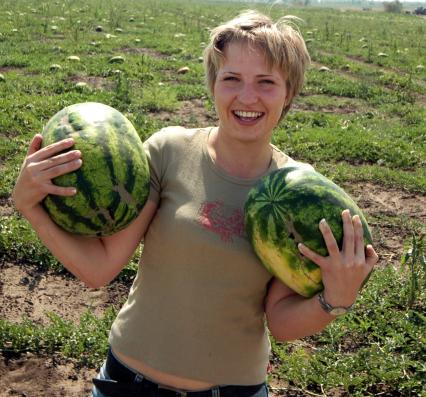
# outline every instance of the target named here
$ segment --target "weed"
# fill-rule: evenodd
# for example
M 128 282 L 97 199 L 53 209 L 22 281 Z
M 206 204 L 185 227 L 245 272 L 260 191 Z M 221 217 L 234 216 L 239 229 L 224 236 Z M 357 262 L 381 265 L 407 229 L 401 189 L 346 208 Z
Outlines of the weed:
M 425 284 L 426 286 L 426 249 L 424 235 L 419 236 L 412 234 L 411 246 L 407 248 L 401 260 L 402 269 L 409 269 L 409 280 L 407 284 L 408 296 L 408 307 L 412 308 L 418 296 L 426 293 Z

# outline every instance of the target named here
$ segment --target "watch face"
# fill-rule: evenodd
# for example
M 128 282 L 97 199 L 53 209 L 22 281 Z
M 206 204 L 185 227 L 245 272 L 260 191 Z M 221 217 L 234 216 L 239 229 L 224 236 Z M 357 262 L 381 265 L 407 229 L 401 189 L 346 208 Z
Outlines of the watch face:
M 342 315 L 347 313 L 349 311 L 346 308 L 342 307 L 336 307 L 331 310 L 330 313 L 331 314 L 335 316 L 337 316 Z

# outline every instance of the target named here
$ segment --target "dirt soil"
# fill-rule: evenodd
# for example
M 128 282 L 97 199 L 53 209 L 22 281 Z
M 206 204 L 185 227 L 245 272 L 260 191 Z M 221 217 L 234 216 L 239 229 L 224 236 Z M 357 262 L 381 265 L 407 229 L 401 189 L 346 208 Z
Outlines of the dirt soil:
M 0 266 L 0 317 L 13 322 L 20 322 L 24 316 L 40 324 L 48 324 L 47 312 L 54 312 L 66 319 L 76 321 L 89 308 L 99 315 L 108 307 L 113 305 L 119 308 L 127 294 L 131 284 L 116 282 L 96 290 L 88 288 L 69 274 L 59 274 L 52 271 L 42 271 L 29 264 L 2 262 Z M 4 352 L 0 354 L 0 397 L 7 396 L 49 397 L 64 396 L 89 396 L 92 377 L 96 376 L 97 369 L 80 368 L 74 361 L 57 356 L 48 356 L 28 354 L 17 355 Z M 371 224 L 376 249 L 380 256 L 379 266 L 391 263 L 398 264 L 403 251 L 403 242 L 408 236 L 407 228 L 400 228 L 390 221 L 392 217 L 404 215 L 409 219 L 419 221 L 426 225 L 426 197 L 395 189 L 388 189 L 369 183 L 361 185 L 343 185 L 344 189 L 351 195 L 367 215 L 374 215 L 378 220 Z M 300 391 L 289 388 L 285 384 L 271 381 L 271 396 L 300 396 L 307 395 Z M 10 201 L 4 200 L 0 203 L 2 216 L 11 212 Z M 337 390 L 334 396 L 344 396 Z

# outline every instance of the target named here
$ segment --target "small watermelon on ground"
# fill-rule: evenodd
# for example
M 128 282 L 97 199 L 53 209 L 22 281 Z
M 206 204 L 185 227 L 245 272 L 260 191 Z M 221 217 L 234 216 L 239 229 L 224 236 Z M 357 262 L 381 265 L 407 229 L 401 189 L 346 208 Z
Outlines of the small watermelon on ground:
M 149 191 L 149 168 L 142 142 L 130 121 L 116 109 L 103 104 L 90 102 L 72 105 L 63 109 L 51 118 L 43 131 L 43 147 L 63 139 L 73 137 L 75 144 L 72 149 L 81 150 L 83 163 L 80 169 L 53 179 L 54 183 L 60 186 L 77 187 L 77 194 L 69 197 L 48 194 L 43 203 L 44 207 L 57 224 L 71 233 L 90 236 L 103 236 L 110 235 L 124 228 L 137 217 L 146 202 Z
M 115 57 L 111 57 L 108 62 L 111 63 L 123 63 L 125 62 L 125 58 L 122 56 L 113 56 Z
M 300 253 L 297 247 L 298 243 L 302 243 L 312 250 L 323 256 L 327 256 L 328 252 L 319 227 L 320 220 L 326 218 L 341 249 L 343 238 L 343 226 L 341 214 L 344 209 L 349 209 L 352 215 L 358 214 L 362 222 L 364 233 L 364 243 L 369 244 L 373 243 L 370 231 L 363 213 L 348 194 L 334 183 L 307 165 L 294 165 L 275 171 L 262 179 L 249 193 L 245 205 L 245 223 L 247 234 L 257 255 L 262 263 L 273 275 L 302 296 L 311 297 L 323 289 L 321 278 L 321 271 L 318 266 Z

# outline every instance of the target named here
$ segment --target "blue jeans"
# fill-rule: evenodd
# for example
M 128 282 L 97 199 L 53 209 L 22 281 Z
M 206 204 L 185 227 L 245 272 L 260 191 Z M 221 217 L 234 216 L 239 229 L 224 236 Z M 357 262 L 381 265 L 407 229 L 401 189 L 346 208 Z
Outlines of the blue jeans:
M 100 371 L 98 374 L 97 379 L 111 379 L 106 371 L 105 366 L 105 362 L 100 369 Z M 97 386 L 93 386 L 92 393 L 92 397 L 106 397 L 95 387 Z
M 265 382 L 258 391 L 250 395 L 250 397 L 268 397 L 268 388 Z M 111 378 L 106 370 L 106 362 L 104 362 L 96 379 L 106 380 L 110 380 Z M 107 397 L 102 393 L 94 386 L 92 390 L 92 397 Z M 219 388 L 214 388 L 216 389 L 214 395 L 220 397 L 220 392 Z M 143 379 L 143 375 L 135 372 L 135 376 L 138 378 Z M 134 372 L 131 368 L 127 367 L 124 363 L 120 362 L 121 365 Z M 118 359 L 114 356 L 118 361 Z M 109 353 L 112 354 L 112 352 Z

